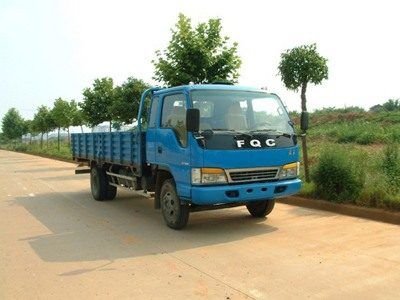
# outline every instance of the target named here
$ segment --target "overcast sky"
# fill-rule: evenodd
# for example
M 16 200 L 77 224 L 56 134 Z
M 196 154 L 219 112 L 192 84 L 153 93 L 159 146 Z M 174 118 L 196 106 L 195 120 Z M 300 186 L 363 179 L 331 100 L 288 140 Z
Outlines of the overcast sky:
M 191 0 L 145 1 L 32 1 L 0 0 L 0 119 L 10 107 L 16 107 L 24 117 L 31 118 L 39 104 L 51 105 L 55 98 L 61 97 L 80 101 L 83 88 L 90 86 L 95 78 L 109 76 L 119 85 L 130 75 L 152 83 L 153 67 L 151 63 L 155 50 L 165 48 L 170 38 L 170 29 L 177 22 L 177 16 L 181 12 L 192 18 L 194 23 L 216 17 L 222 18 L 223 32 L 239 43 L 239 53 L 243 62 L 240 72 L 239 84 L 258 87 L 267 86 L 268 90 L 279 94 L 290 110 L 300 110 L 300 96 L 286 90 L 277 75 L 280 55 L 285 49 L 308 43 L 317 43 L 320 54 L 328 58 L 329 79 L 320 86 L 310 86 L 308 92 L 309 110 L 330 106 L 341 107 L 355 105 L 367 108 L 390 98 L 400 98 L 400 33 L 399 18 L 400 6 L 398 1 L 242 1 Z

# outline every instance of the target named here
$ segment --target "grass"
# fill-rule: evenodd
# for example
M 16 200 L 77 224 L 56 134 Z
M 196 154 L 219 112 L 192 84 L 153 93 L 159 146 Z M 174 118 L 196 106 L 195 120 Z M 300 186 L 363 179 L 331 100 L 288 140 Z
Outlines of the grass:
M 72 156 L 70 148 L 66 141 L 60 142 L 60 148 L 58 151 L 58 146 L 56 141 L 49 141 L 48 144 L 45 140 L 41 148 L 40 143 L 41 142 L 35 141 L 30 144 L 18 142 L 13 141 L 5 144 L 2 144 L 0 148 L 7 150 L 23 152 L 34 154 L 47 156 L 62 159 L 71 160 Z

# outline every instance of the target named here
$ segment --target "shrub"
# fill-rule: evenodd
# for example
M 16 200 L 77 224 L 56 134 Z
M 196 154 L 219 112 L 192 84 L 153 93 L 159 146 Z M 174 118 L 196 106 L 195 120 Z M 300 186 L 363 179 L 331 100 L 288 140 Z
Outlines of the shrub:
M 390 190 L 395 193 L 400 192 L 400 159 L 399 146 L 396 144 L 390 144 L 384 149 L 383 156 L 382 167 L 383 171 L 387 177 L 388 182 Z
M 372 132 L 362 132 L 356 139 L 356 143 L 363 145 L 368 145 L 374 143 L 376 140 L 377 139 L 375 134 Z
M 337 202 L 351 201 L 353 202 L 360 194 L 364 185 L 363 168 L 358 156 L 356 157 L 344 149 L 325 149 L 321 154 L 318 162 L 313 172 L 312 177 L 315 184 L 316 192 L 317 196 L 329 200 Z
M 302 187 L 299 194 L 302 196 L 307 197 L 315 197 L 315 184 L 311 182 L 312 183 L 308 183 L 304 181 L 302 183 Z
M 375 173 L 373 177 L 370 173 L 364 187 L 359 197 L 355 202 L 356 204 L 361 206 L 380 207 L 382 208 L 385 207 L 383 201 L 389 197 L 389 188 L 387 182 L 381 178 L 385 175 L 383 174 L 379 174 Z

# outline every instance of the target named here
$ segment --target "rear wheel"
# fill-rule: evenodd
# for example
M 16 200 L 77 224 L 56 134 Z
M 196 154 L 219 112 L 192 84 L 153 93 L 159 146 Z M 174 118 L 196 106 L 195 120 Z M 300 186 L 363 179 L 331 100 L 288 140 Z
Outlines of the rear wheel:
M 265 201 L 259 201 L 249 202 L 246 206 L 249 212 L 253 217 L 260 218 L 267 216 L 273 209 L 275 204 L 275 200 L 267 200 Z
M 92 167 L 91 170 L 90 180 L 91 186 L 91 190 L 93 198 L 98 201 L 110 200 L 114 199 L 116 195 L 117 189 L 115 186 L 110 185 L 105 170 L 99 167 Z
M 180 200 L 177 194 L 175 184 L 173 179 L 168 179 L 163 182 L 160 193 L 161 207 L 162 213 L 167 226 L 174 229 L 181 229 L 186 226 L 189 218 L 189 206 L 187 205 L 181 204 Z

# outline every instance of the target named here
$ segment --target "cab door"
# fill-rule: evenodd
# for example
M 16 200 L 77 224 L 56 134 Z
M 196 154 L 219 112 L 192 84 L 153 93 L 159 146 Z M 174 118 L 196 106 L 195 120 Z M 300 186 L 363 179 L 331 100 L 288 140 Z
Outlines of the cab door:
M 182 197 L 190 197 L 191 170 L 190 167 L 190 148 L 188 144 L 188 134 L 186 130 L 186 118 L 187 98 L 184 93 L 176 93 L 174 94 L 165 95 L 162 99 L 161 118 L 160 126 L 157 131 L 156 142 L 156 162 L 158 165 L 167 169 L 171 172 L 174 177 L 177 189 L 178 195 Z

